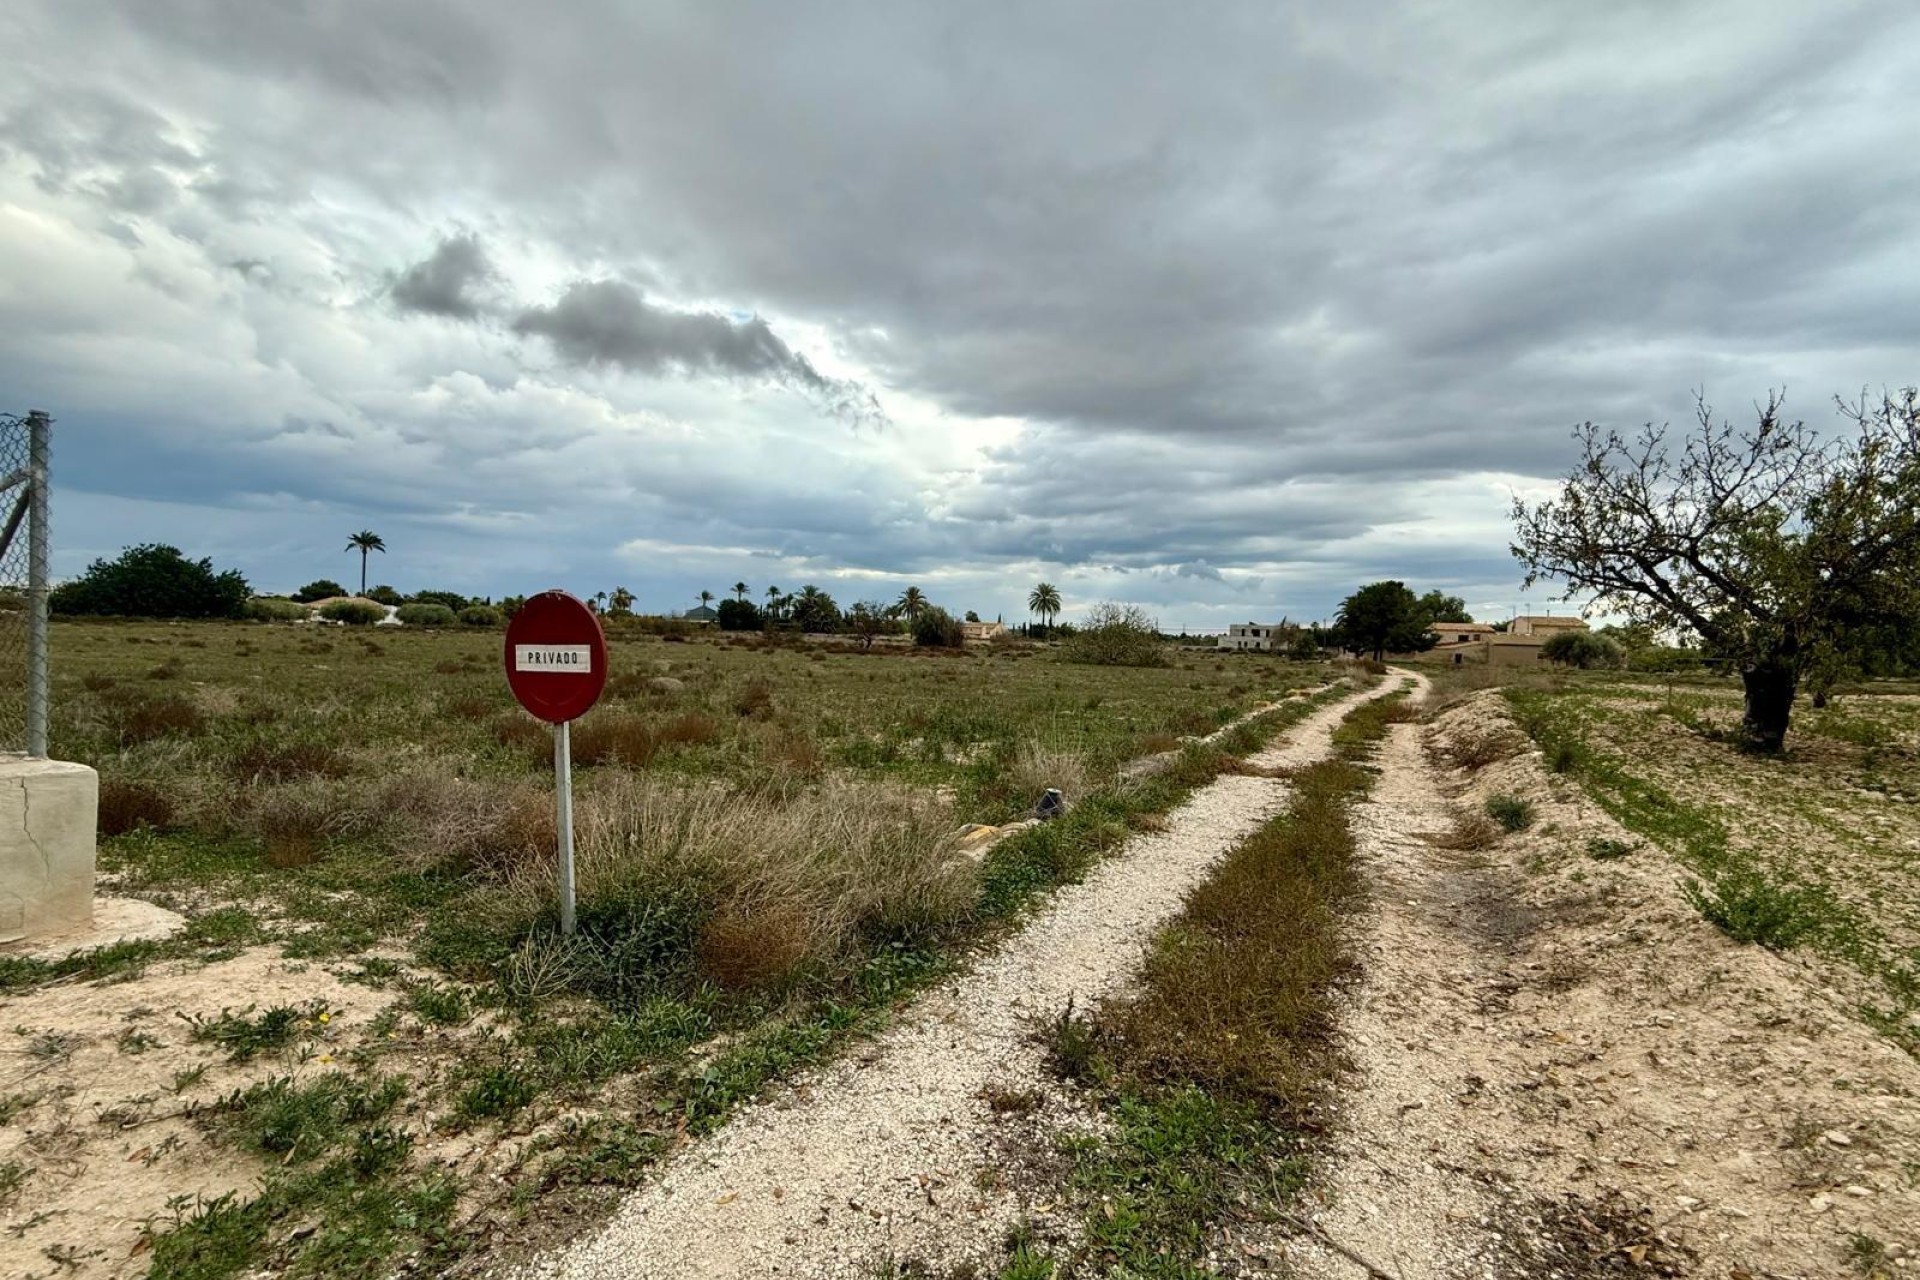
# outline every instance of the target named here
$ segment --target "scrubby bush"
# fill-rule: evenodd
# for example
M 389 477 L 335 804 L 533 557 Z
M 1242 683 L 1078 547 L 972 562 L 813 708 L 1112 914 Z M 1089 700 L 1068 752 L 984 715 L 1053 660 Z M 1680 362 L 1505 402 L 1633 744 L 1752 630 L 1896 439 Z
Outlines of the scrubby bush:
M 1698 650 L 1655 646 L 1633 651 L 1628 658 L 1628 665 L 1631 670 L 1642 673 L 1682 673 L 1698 671 L 1705 665 Z
M 280 597 L 254 597 L 245 604 L 245 616 L 251 620 L 266 622 L 283 622 L 298 621 L 307 617 L 308 611 L 304 605 L 294 600 Z
M 944 609 L 937 606 L 928 606 L 921 609 L 912 620 L 911 628 L 914 642 L 917 646 L 933 648 L 961 648 L 964 644 L 964 635 L 961 624 Z
M 348 592 L 342 585 L 332 580 L 320 579 L 306 584 L 293 594 L 292 598 L 297 602 L 305 603 L 345 596 Z
M 467 607 L 470 602 L 467 597 L 455 592 L 440 590 L 424 590 L 413 593 L 408 599 L 410 603 L 425 604 L 436 604 L 444 606 L 456 613 Z
M 1067 661 L 1097 665 L 1156 667 L 1168 665 L 1168 659 L 1158 631 L 1157 622 L 1138 606 L 1106 602 L 1096 606 L 1063 646 L 1063 655 Z
M 1525 829 L 1533 824 L 1536 814 L 1534 804 L 1524 799 L 1505 793 L 1492 796 L 1486 802 L 1486 814 L 1507 832 L 1516 832 Z
M 381 621 L 387 616 L 383 607 L 370 601 L 354 599 L 344 599 L 331 602 L 321 607 L 319 615 L 326 620 L 351 626 L 372 625 Z
M 724 631 L 758 631 L 763 627 L 765 619 L 760 609 L 750 602 L 736 599 L 727 599 L 719 602 L 717 613 L 718 627 Z
M 50 602 L 52 613 L 70 615 L 105 615 L 162 618 L 237 618 L 243 616 L 250 593 L 245 578 L 235 569 L 216 573 L 209 558 L 190 561 L 176 548 L 162 544 L 145 544 L 129 548 L 117 560 L 96 559 L 81 576 L 52 590 Z
M 458 618 L 454 610 L 444 605 L 433 603 L 409 603 L 399 606 L 396 616 L 401 623 L 408 626 L 431 627 L 449 627 L 457 624 Z
M 476 628 L 490 628 L 502 626 L 502 617 L 499 611 L 491 606 L 479 605 L 471 605 L 459 611 L 458 617 L 461 625 Z
M 392 586 L 384 584 L 380 584 L 364 592 L 364 597 L 384 605 L 393 606 L 399 606 L 406 602 L 406 598 Z
M 1623 662 L 1623 651 L 1614 639 L 1583 629 L 1576 629 L 1560 632 L 1548 638 L 1541 648 L 1542 656 L 1550 661 L 1583 669 L 1618 668 Z

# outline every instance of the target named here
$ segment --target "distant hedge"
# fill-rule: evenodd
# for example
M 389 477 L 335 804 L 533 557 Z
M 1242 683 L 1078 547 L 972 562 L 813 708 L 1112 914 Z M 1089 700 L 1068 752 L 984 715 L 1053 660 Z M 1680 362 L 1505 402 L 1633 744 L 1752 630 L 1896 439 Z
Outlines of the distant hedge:
M 501 625 L 502 619 L 500 611 L 490 606 L 474 605 L 461 610 L 458 616 L 459 622 L 465 626 L 478 628 L 497 627 Z
M 452 627 L 460 620 L 452 608 L 436 603 L 410 603 L 399 606 L 396 616 L 399 622 L 408 626 L 433 627 Z
M 351 599 L 335 600 L 320 608 L 320 616 L 327 620 L 353 626 L 371 625 L 381 621 L 387 616 L 383 606 L 367 601 Z
M 287 622 L 304 620 L 310 612 L 305 605 L 289 599 L 277 597 L 254 597 L 245 604 L 245 616 L 251 620 L 267 622 Z

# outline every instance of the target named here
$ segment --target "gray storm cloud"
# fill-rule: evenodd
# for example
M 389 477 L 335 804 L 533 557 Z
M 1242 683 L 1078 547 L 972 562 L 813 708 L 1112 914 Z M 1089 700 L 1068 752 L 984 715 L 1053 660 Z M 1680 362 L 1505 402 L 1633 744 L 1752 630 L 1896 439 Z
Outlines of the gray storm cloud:
M 445 239 L 428 258 L 406 269 L 393 283 L 391 295 L 396 305 L 406 311 L 470 320 L 480 315 L 481 304 L 473 295 L 474 289 L 493 278 L 494 272 L 483 246 L 476 235 L 466 234 Z
M 653 304 L 639 289 L 620 280 L 577 281 L 551 306 L 525 308 L 511 323 L 517 333 L 546 338 L 561 358 L 575 364 L 617 366 L 631 372 L 655 376 L 668 373 L 764 379 L 784 384 L 823 404 L 834 416 L 855 420 L 880 420 L 879 406 L 870 393 L 851 383 L 826 377 L 781 339 L 761 316 L 738 319 L 711 312 L 677 310 Z

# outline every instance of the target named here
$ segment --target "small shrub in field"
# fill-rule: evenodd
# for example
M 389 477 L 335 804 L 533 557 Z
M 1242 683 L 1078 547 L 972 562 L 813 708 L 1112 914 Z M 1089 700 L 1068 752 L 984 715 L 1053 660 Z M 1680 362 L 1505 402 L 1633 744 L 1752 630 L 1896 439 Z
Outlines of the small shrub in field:
M 1775 950 L 1791 949 L 1816 929 L 1817 918 L 1811 898 L 1803 890 L 1774 883 L 1758 870 L 1738 869 L 1723 873 L 1708 884 L 1690 880 L 1683 886 L 1686 896 L 1703 917 L 1737 942 L 1753 943 Z
M 305 619 L 309 613 L 305 605 L 295 600 L 271 597 L 255 597 L 247 602 L 244 615 L 250 620 L 264 622 L 291 622 Z
M 774 710 L 773 692 L 770 683 L 763 679 L 756 679 L 749 682 L 734 701 L 733 706 L 737 714 L 743 717 L 758 719 L 770 718 Z
M 1609 838 L 1593 837 L 1586 842 L 1586 851 L 1589 857 L 1602 861 L 1618 860 L 1627 856 L 1633 852 L 1636 846 L 1629 842 Z
M 158 681 L 165 681 L 177 679 L 185 672 L 185 664 L 178 657 L 170 657 L 147 673 L 147 679 Z
M 720 727 L 712 717 L 701 713 L 684 713 L 669 721 L 657 731 L 657 739 L 661 746 L 674 745 L 696 746 L 710 743 L 719 737 Z
M 399 606 L 395 617 L 404 625 L 431 628 L 455 626 L 460 619 L 453 609 L 443 604 L 429 603 L 412 603 Z
M 458 659 L 443 659 L 436 663 L 434 668 L 435 674 L 446 675 L 457 675 L 464 674 L 467 669 L 465 663 Z
M 192 1027 L 191 1038 L 196 1041 L 212 1043 L 226 1050 L 231 1061 L 247 1061 L 261 1053 L 286 1048 L 297 1040 L 316 1036 L 320 1016 L 331 1013 L 324 1001 L 313 1001 L 306 1004 L 273 1006 L 254 1016 L 256 1006 L 250 1005 L 237 1012 L 223 1008 L 220 1014 L 212 1018 L 182 1014 Z
M 82 676 L 81 681 L 82 687 L 88 691 L 98 693 L 114 688 L 117 683 L 114 677 L 96 672 L 89 672 Z
M 446 715 L 457 719 L 473 721 L 484 719 L 500 707 L 496 699 L 483 694 L 471 693 L 452 696 L 443 703 L 443 710 Z
M 825 755 L 813 738 L 802 730 L 787 726 L 768 726 L 762 745 L 762 757 L 771 765 L 786 772 L 803 777 L 818 777 L 824 772 L 826 765 Z
M 458 617 L 460 625 L 471 628 L 495 628 L 502 625 L 502 616 L 499 610 L 490 606 L 473 605 L 459 611 Z
M 554 750 L 551 732 L 547 727 L 517 709 L 508 711 L 495 718 L 489 730 L 495 741 L 528 759 L 533 764 L 550 761 Z M 574 749 L 578 750 L 579 730 L 584 726 L 576 725 L 574 729 Z
M 532 1103 L 538 1095 L 533 1083 L 510 1066 L 504 1064 L 482 1068 L 473 1074 L 471 1083 L 457 1096 L 454 1109 L 458 1116 L 468 1121 L 511 1116 Z
M 255 739 L 237 750 L 229 761 L 229 773 L 240 781 L 279 783 L 312 777 L 333 778 L 345 776 L 349 771 L 346 759 L 333 747 L 316 741 Z
M 701 928 L 697 952 L 702 970 L 719 985 L 730 990 L 774 988 L 792 977 L 811 957 L 813 942 L 808 920 L 798 903 L 775 901 L 755 910 L 743 904 L 732 904 L 717 911 Z
M 1137 606 L 1106 602 L 1095 607 L 1086 621 L 1068 637 L 1062 649 L 1062 655 L 1068 661 L 1085 664 L 1146 667 L 1161 667 L 1170 664 L 1158 630 L 1157 622 Z
M 320 608 L 320 616 L 329 621 L 351 626 L 369 626 L 384 620 L 386 613 L 385 608 L 372 602 L 353 599 L 334 600 Z
M 1161 732 L 1149 734 L 1142 739 L 1138 747 L 1138 753 L 1142 755 L 1155 755 L 1179 749 L 1181 742 L 1180 738 L 1172 733 Z
M 1547 765 L 1555 773 L 1564 774 L 1576 771 L 1581 763 L 1581 755 L 1580 748 L 1572 742 L 1564 739 L 1557 739 L 1547 746 L 1544 753 Z
M 1452 826 L 1448 831 L 1427 836 L 1428 843 L 1438 848 L 1465 851 L 1474 851 L 1489 848 L 1498 841 L 1502 834 L 1502 827 L 1490 817 L 1480 814 L 1462 814 L 1457 816 Z
M 193 702 L 177 694 L 133 695 L 111 699 L 107 704 L 109 729 L 125 747 L 169 736 L 187 736 L 199 733 L 204 727 L 204 716 Z
M 961 648 L 964 644 L 964 635 L 960 622 L 945 610 L 936 606 L 929 606 L 921 609 L 912 621 L 911 627 L 914 645 L 925 648 Z
M 171 799 L 162 791 L 148 783 L 126 780 L 109 775 L 99 778 L 98 829 L 102 836 L 116 836 L 144 827 L 165 829 L 174 823 L 175 811 Z
M 576 724 L 571 731 L 571 754 L 575 765 L 590 766 L 617 763 L 636 768 L 647 766 L 659 751 L 660 741 L 641 717 L 625 714 L 591 716 Z
M 269 790 L 255 807 L 250 825 L 262 843 L 264 861 L 278 869 L 295 869 L 311 865 L 318 861 L 338 819 L 331 797 L 324 793 L 304 788 L 281 787 Z
M 1624 663 L 1624 650 L 1610 637 L 1600 635 L 1585 629 L 1561 631 L 1548 638 L 1541 649 L 1541 656 L 1551 662 L 1584 670 L 1599 668 L 1617 668 Z
M 1489 798 L 1486 803 L 1487 814 L 1507 832 L 1517 832 L 1531 826 L 1535 819 L 1535 806 L 1530 802 L 1512 795 L 1500 794 Z
M 1440 748 L 1441 753 L 1456 767 L 1469 771 L 1474 771 L 1514 756 L 1522 749 L 1523 743 L 1515 734 L 1495 730 L 1482 733 L 1462 733 L 1448 739 Z

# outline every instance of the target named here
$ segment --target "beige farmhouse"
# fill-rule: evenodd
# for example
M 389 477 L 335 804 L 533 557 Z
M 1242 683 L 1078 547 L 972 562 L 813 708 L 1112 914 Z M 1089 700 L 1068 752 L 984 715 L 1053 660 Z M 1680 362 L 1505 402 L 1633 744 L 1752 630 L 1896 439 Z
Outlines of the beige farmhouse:
M 1433 648 L 1418 654 L 1404 655 L 1405 659 L 1454 665 L 1482 662 L 1498 665 L 1532 665 L 1540 662 L 1543 646 L 1553 635 L 1570 630 L 1585 630 L 1587 625 L 1580 617 L 1544 615 L 1515 617 L 1504 632 L 1494 630 L 1490 625 L 1478 623 L 1438 623 L 1431 628 L 1441 637 Z

